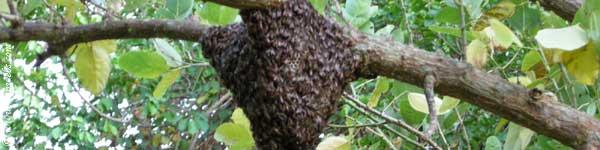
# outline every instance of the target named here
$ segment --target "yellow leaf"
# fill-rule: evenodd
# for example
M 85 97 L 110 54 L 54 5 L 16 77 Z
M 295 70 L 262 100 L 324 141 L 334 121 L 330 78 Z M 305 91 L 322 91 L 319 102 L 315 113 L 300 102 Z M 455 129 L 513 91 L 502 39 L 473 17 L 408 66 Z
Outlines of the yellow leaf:
M 482 31 L 485 27 L 489 26 L 489 19 L 505 20 L 505 19 L 509 18 L 515 13 L 515 9 L 516 5 L 510 1 L 506 0 L 499 3 L 483 14 L 477 21 L 473 27 L 473 30 L 478 31 Z
M 244 126 L 246 128 L 250 129 L 250 123 L 249 119 L 248 119 L 243 111 L 244 110 L 240 108 L 236 108 L 233 113 L 231 117 L 231 120 L 236 124 L 238 124 Z
M 78 0 L 51 0 L 50 3 L 55 5 L 59 5 L 65 7 L 66 11 L 65 12 L 65 18 L 72 23 L 75 21 L 76 13 L 79 11 L 84 9 L 84 5 Z
M 92 42 L 93 43 L 93 47 L 94 49 L 106 51 L 109 54 L 115 52 L 117 48 L 117 44 L 116 44 L 115 40 L 101 40 Z
M 333 137 L 328 137 L 324 139 L 321 143 L 319 143 L 316 149 L 317 150 L 350 150 L 351 148 L 350 142 L 345 137 L 341 136 L 331 136 Z
M 0 3 L 0 13 L 10 13 L 10 8 L 9 10 L 8 4 L 6 0 L 1 0 Z
M 529 77 L 522 76 L 518 76 L 520 77 L 514 77 L 508 78 L 508 81 L 511 83 L 518 84 L 523 86 L 527 86 L 532 83 L 531 79 L 527 78 Z
M 490 44 L 497 50 L 503 51 L 510 47 L 513 43 L 514 43 L 521 48 L 522 44 L 518 38 L 512 31 L 512 30 L 502 23 L 496 19 L 489 19 L 490 27 L 484 29 L 484 31 L 490 40 Z
M 489 53 L 489 52 L 486 45 L 482 42 L 479 40 L 474 40 L 467 46 L 466 57 L 466 61 L 471 64 L 478 68 L 480 68 L 484 67 L 488 60 L 487 61 Z
M 597 79 L 600 67 L 599 63 L 599 59 L 594 45 L 590 43 L 583 49 L 578 50 L 569 52 L 564 52 L 562 55 L 562 61 L 566 66 L 568 72 L 578 81 L 584 84 L 593 85 Z
M 180 71 L 179 69 L 168 72 L 164 75 L 163 76 L 161 80 L 155 88 L 153 92 L 153 96 L 157 98 L 158 98 L 162 97 L 169 88 L 180 76 Z
M 109 76 L 110 70 L 110 60 L 108 52 L 97 48 L 93 48 L 93 43 L 84 43 L 76 45 L 76 54 L 75 67 L 76 73 L 81 83 L 85 89 L 96 95 L 100 94 L 103 89 L 104 89 Z
M 383 95 L 389 88 L 389 80 L 384 77 L 378 77 L 377 80 L 375 89 L 374 89 L 370 98 L 367 104 L 370 108 L 376 107 L 382 94 Z

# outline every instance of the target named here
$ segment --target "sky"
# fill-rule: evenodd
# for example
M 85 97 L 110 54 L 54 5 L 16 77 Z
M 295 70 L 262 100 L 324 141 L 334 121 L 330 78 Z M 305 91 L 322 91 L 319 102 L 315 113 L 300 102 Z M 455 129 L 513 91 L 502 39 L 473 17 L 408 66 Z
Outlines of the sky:
M 8 105 L 9 105 L 11 99 L 9 99 L 8 94 L 7 92 L 0 92 L 0 114 L 2 114 L 8 109 Z M 7 138 L 5 136 L 4 134 L 5 126 L 6 126 L 2 116 L 2 120 L 0 120 L 0 141 L 1 141 Z

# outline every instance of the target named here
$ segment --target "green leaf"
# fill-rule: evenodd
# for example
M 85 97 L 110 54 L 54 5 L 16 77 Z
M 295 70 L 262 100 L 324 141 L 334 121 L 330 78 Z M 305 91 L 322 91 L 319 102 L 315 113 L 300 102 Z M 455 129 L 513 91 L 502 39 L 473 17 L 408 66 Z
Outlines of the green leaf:
M 177 125 L 177 129 L 180 131 L 185 131 L 188 127 L 188 121 L 186 120 L 180 120 L 178 124 Z
M 479 40 L 474 40 L 467 46 L 466 55 L 466 61 L 471 64 L 478 68 L 483 68 L 487 63 L 489 55 L 489 51 L 487 45 Z
M 242 150 L 248 150 L 252 149 L 255 145 L 254 139 L 253 138 L 251 132 L 249 132 L 249 129 L 242 125 L 233 123 L 223 123 L 217 128 L 213 137 L 218 141 L 230 146 L 230 148 L 234 149 L 234 148 Z
M 568 27 L 555 29 L 544 29 L 539 31 L 535 37 L 536 41 L 545 49 L 556 49 L 564 51 L 571 51 L 576 50 L 583 47 L 589 43 L 589 39 L 586 32 L 578 25 Z
M 164 14 L 167 18 L 176 19 L 183 19 L 189 16 L 191 13 L 194 6 L 194 1 L 192 0 L 166 0 L 166 12 L 163 12 L 163 16 Z
M 103 129 L 103 131 L 108 133 L 114 136 L 119 136 L 118 134 L 119 130 L 114 125 L 108 121 L 107 120 L 104 124 Z
M 502 144 L 499 139 L 495 136 L 492 136 L 488 137 L 485 144 L 485 149 L 483 150 L 501 150 L 502 148 Z
M 77 75 L 83 86 L 87 90 L 96 95 L 100 94 L 103 89 L 104 89 L 109 76 L 110 70 L 110 61 L 109 54 L 114 52 L 115 47 L 107 45 L 108 41 L 97 41 L 88 43 L 78 44 L 73 47 L 76 53 L 75 68 Z
M 50 133 L 50 137 L 53 139 L 57 140 L 63 135 L 63 131 L 61 127 L 56 127 L 52 129 Z
M 381 95 L 388 91 L 389 87 L 389 79 L 388 79 L 384 77 L 378 77 L 377 80 L 375 87 L 369 100 L 367 105 L 371 108 L 376 107 L 380 99 Z
M 241 108 L 236 108 L 232 114 L 231 119 L 235 124 L 238 124 L 244 126 L 246 128 L 250 129 L 250 126 L 251 124 L 249 120 L 246 116 Z
M 332 136 L 326 138 L 321 142 L 317 145 L 316 150 L 350 150 L 351 148 L 351 142 L 344 137 L 342 136 Z
M 371 6 L 371 0 L 348 0 L 345 4 L 344 10 L 342 13 L 343 17 L 352 24 L 352 26 L 357 28 L 361 31 L 365 32 L 366 33 L 373 34 L 374 30 L 373 32 L 374 25 L 369 19 L 374 16 L 379 9 L 377 6 Z
M 439 13 L 435 16 L 435 20 L 441 23 L 448 23 L 457 25 L 461 24 L 461 17 L 460 10 L 456 8 L 450 7 L 446 7 L 442 9 L 441 9 Z
M 23 15 L 27 15 L 32 11 L 37 8 L 42 6 L 43 3 L 42 0 L 29 0 L 29 2 L 28 0 L 22 8 L 21 8 L 19 12 Z M 1 6 L 0 7 L 0 12 L 1 10 Z M 0 6 L 1 5 L 3 4 L 0 4 Z
M 600 0 L 586 0 L 580 9 L 576 12 L 573 22 L 573 24 L 578 24 L 582 26 L 582 27 L 586 29 L 589 28 L 590 22 L 589 24 L 590 18 L 591 17 L 593 16 L 591 15 L 599 11 L 600 11 Z
M 596 50 L 599 54 L 600 52 L 600 10 L 592 14 L 591 18 L 590 19 L 590 27 L 588 31 L 589 36 L 594 45 L 596 45 Z
M 182 57 L 181 56 L 175 49 L 175 48 L 170 45 L 166 40 L 162 39 L 154 39 L 152 40 L 157 51 L 166 61 L 169 66 L 172 67 L 177 67 L 182 65 L 183 63 Z
M 10 14 L 10 9 L 8 7 L 8 2 L 6 1 L 0 1 L 0 13 L 3 13 Z
M 212 25 L 225 25 L 233 23 L 238 15 L 239 11 L 240 10 L 229 7 L 210 2 L 206 2 L 199 12 L 200 19 L 203 21 L 207 21 L 205 22 Z
M 489 20 L 490 26 L 489 28 L 485 28 L 484 31 L 488 36 L 491 40 L 491 42 L 494 46 L 502 49 L 506 49 L 512 45 L 512 43 L 514 43 L 521 48 L 522 44 L 518 38 L 512 31 L 512 30 L 505 25 L 499 21 L 495 19 L 491 19 Z
M 560 28 L 568 26 L 568 23 L 564 19 L 552 12 L 544 12 L 543 11 L 541 21 L 542 19 L 542 28 Z
M 449 27 L 431 26 L 430 25 L 429 30 L 439 33 L 446 34 L 448 34 L 457 37 L 461 37 L 462 35 L 461 30 L 457 28 Z M 475 39 L 475 37 L 474 33 L 470 31 L 466 31 L 467 40 L 471 40 Z
M 426 114 L 415 110 L 410 103 L 410 101 L 407 97 L 406 99 L 402 99 L 399 103 L 400 107 L 400 112 L 402 116 L 403 119 L 408 123 L 412 125 L 417 125 L 421 124 L 423 120 L 426 116 Z
M 386 36 L 391 34 L 395 27 L 394 25 L 386 25 L 385 27 L 378 30 L 375 34 L 375 35 L 380 36 Z
M 198 133 L 196 132 L 200 131 L 200 127 L 198 126 L 194 120 L 191 119 L 187 121 L 188 125 L 187 124 L 188 133 L 193 134 Z
M 310 0 L 308 1 L 312 4 L 313 8 L 315 8 L 322 16 L 324 13 L 325 7 L 326 7 L 329 1 L 330 0 Z
M 359 30 L 365 33 L 369 34 L 373 34 L 374 32 L 374 24 L 371 22 L 367 22 L 367 23 L 359 27 Z
M 147 4 L 145 0 L 126 0 L 126 4 L 123 10 L 125 12 L 130 12 L 135 10 L 136 9 L 141 8 L 145 8 L 143 7 Z
M 177 70 L 173 70 L 171 71 L 166 73 L 158 84 L 155 88 L 153 94 L 153 95 L 155 98 L 159 98 L 163 96 L 165 93 L 171 86 L 180 76 L 180 71 L 178 68 Z
M 533 30 L 538 28 L 541 23 L 541 11 L 528 7 L 528 5 L 522 5 L 517 7 L 517 9 L 515 13 L 512 17 L 508 19 L 508 22 L 512 27 L 524 32 L 527 31 Z M 536 33 L 534 32 L 529 32 L 532 33 Z
M 438 110 L 439 115 L 440 114 L 444 114 L 449 112 L 457 106 L 460 102 L 458 99 L 448 96 L 444 96 L 443 99 L 443 101 L 441 105 Z
M 145 78 L 152 78 L 150 79 L 156 78 L 160 75 L 168 70 L 168 66 L 163 58 L 158 54 L 154 52 L 140 51 L 132 51 L 128 52 L 121 57 L 118 62 L 119 66 L 126 71 L 138 77 Z
M 535 133 L 529 129 L 520 126 L 514 123 L 510 123 L 508 127 L 508 131 L 505 143 L 504 142 L 503 149 L 506 150 L 524 150 L 530 142 L 531 138 Z
M 417 111 L 425 114 L 429 114 L 429 106 L 428 106 L 426 98 L 424 94 L 416 93 L 408 93 L 408 98 L 410 105 L 413 109 Z M 458 100 L 453 98 L 447 98 L 443 101 L 437 97 L 434 98 L 434 103 L 433 105 L 437 111 L 437 115 L 441 115 L 447 113 L 458 104 Z M 447 103 L 444 109 L 440 109 L 443 104 L 444 106 L 443 102 Z
M 521 66 L 521 70 L 522 72 L 526 72 L 528 71 L 537 64 L 541 62 L 542 60 L 542 58 L 540 54 L 536 50 L 532 50 L 525 54 L 525 55 L 522 62 Z
M 370 14 L 369 13 L 369 8 L 370 10 L 372 0 L 347 0 L 345 6 L 344 11 L 348 13 L 349 15 L 357 17 L 371 17 L 366 15 Z

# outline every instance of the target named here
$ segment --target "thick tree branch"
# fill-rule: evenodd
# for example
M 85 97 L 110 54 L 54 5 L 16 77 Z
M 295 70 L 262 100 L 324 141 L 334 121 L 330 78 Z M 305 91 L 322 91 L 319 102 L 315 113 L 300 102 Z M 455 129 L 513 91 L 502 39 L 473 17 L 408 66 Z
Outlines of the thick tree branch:
M 197 41 L 207 31 L 208 27 L 200 25 L 194 22 L 184 22 L 169 20 L 127 20 L 123 21 L 110 21 L 80 26 L 59 25 L 39 22 L 28 22 L 23 24 L 23 28 L 18 30 L 7 28 L 0 28 L 0 42 L 39 41 L 44 41 L 64 45 L 70 45 L 79 43 L 105 39 L 117 39 L 140 38 L 155 38 L 159 37 L 180 40 Z
M 362 52 L 366 69 L 362 74 L 377 74 L 389 77 L 417 85 L 423 85 L 425 76 L 429 74 L 428 67 L 437 74 L 435 90 L 439 93 L 455 97 L 485 109 L 500 116 L 529 128 L 537 132 L 554 138 L 565 144 L 582 150 L 587 146 L 600 147 L 600 122 L 591 116 L 558 102 L 550 101 L 537 101 L 529 95 L 530 91 L 523 87 L 509 82 L 501 77 L 487 73 L 466 63 L 420 49 L 396 43 L 372 38 L 364 38 L 356 47 L 356 51 Z
M 244 9 L 260 8 L 275 7 L 279 6 L 286 0 L 206 0 L 204 1 L 208 1 L 216 3 L 235 8 Z
M 537 2 L 545 8 L 552 11 L 558 15 L 559 16 L 569 21 L 572 21 L 576 12 L 582 5 L 585 1 L 586 0 L 531 0 L 529 1 Z

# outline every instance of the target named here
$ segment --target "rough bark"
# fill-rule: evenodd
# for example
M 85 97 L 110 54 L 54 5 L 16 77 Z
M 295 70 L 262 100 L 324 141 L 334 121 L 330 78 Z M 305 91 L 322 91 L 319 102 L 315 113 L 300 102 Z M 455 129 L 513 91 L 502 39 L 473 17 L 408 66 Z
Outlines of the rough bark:
M 535 98 L 535 91 L 530 91 L 515 84 L 511 84 L 504 79 L 448 57 L 438 55 L 416 48 L 389 41 L 382 40 L 354 33 L 352 35 L 358 43 L 352 50 L 362 58 L 361 72 L 363 76 L 382 75 L 421 86 L 426 73 L 432 71 L 436 74 L 437 84 L 434 88 L 440 93 L 456 97 L 481 107 L 500 116 L 529 128 L 537 132 L 554 138 L 565 144 L 578 149 L 588 149 L 600 147 L 600 122 L 594 118 L 562 104 L 547 100 Z M 129 20 L 125 21 L 112 21 L 76 27 L 29 22 L 23 24 L 23 28 L 0 28 L 0 42 L 39 41 L 45 41 L 52 44 L 65 45 L 104 39 L 143 38 L 161 37 L 184 40 L 195 41 L 205 36 L 211 29 L 194 23 L 159 20 L 144 21 L 140 20 Z M 57 49 L 52 55 L 62 54 L 67 49 Z M 557 7 L 552 9 L 566 9 L 565 7 Z M 555 0 L 560 3 L 564 0 Z M 568 13 L 575 12 L 563 10 Z
M 284 3 L 287 0 L 207 0 L 205 1 L 209 1 L 228 6 L 236 8 L 245 9 L 260 8 L 277 7 Z
M 586 0 L 532 0 L 530 1 L 538 2 L 542 6 L 547 9 L 552 11 L 559 16 L 569 21 L 572 21 L 576 12 L 582 5 L 585 1 Z
M 355 47 L 355 51 L 362 51 L 365 59 L 364 74 L 376 74 L 386 76 L 416 85 L 422 85 L 429 71 L 435 72 L 436 82 L 435 91 L 444 95 L 452 96 L 478 106 L 493 113 L 531 129 L 539 133 L 556 139 L 564 144 L 571 146 L 577 149 L 586 149 L 590 147 L 600 147 L 600 122 L 591 116 L 563 104 L 551 100 L 534 98 L 534 93 L 521 86 L 510 83 L 506 80 L 496 75 L 490 74 L 476 68 L 469 64 L 452 59 L 416 48 L 392 42 L 388 42 L 373 38 L 365 38 Z

